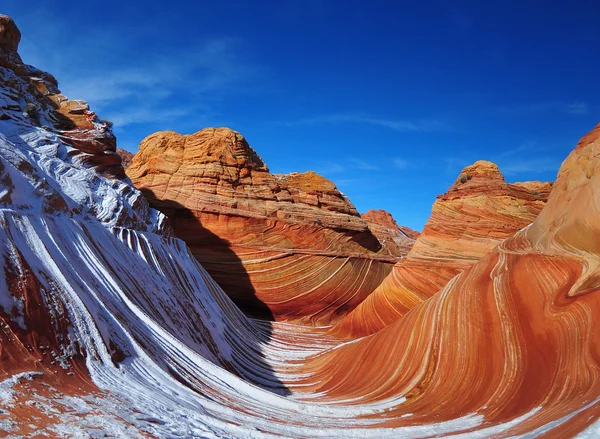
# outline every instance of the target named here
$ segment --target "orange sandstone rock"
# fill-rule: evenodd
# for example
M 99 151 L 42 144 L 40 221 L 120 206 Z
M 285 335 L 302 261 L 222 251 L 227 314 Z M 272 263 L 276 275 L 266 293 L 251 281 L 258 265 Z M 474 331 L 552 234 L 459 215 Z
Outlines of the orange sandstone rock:
M 597 341 L 600 333 L 600 243 L 596 238 L 600 233 L 600 129 L 599 124 L 589 135 L 585 136 L 563 164 L 547 204 L 532 225 L 519 231 L 452 280 L 444 289 L 374 335 L 312 357 L 304 366 L 305 377 L 297 385 L 298 391 L 317 392 L 326 399 L 347 401 L 359 396 L 361 403 L 386 400 L 394 395 L 404 395 L 407 400 L 385 415 L 387 427 L 400 425 L 406 416 L 416 424 L 440 422 L 475 413 L 484 417 L 486 426 L 502 425 L 491 437 L 513 437 L 529 432 L 553 438 L 572 437 L 599 418 L 598 397 L 600 393 L 600 346 Z M 521 423 L 505 424 L 522 416 Z M 473 426 L 464 431 L 473 432 L 482 427 Z M 427 237 L 427 227 L 421 235 Z
M 169 216 L 177 236 L 185 240 L 195 256 L 237 304 L 251 314 L 316 324 L 328 324 L 338 319 L 356 306 L 382 282 L 398 258 L 379 242 L 351 203 L 332 182 L 313 172 L 272 175 L 263 161 L 240 134 L 227 128 L 207 128 L 191 135 L 183 135 L 173 132 L 159 132 L 144 139 L 127 172 L 136 187 L 142 190 L 151 204 Z
M 553 182 L 528 181 L 529 182 L 518 182 L 512 183 L 516 186 L 519 186 L 529 191 L 533 195 L 538 196 L 542 198 L 547 198 L 551 191 L 553 186 Z
M 384 210 L 376 210 L 372 209 L 360 216 L 368 223 L 370 229 L 384 247 L 390 248 L 390 252 L 395 255 L 405 256 L 412 247 L 416 238 L 418 237 L 419 233 L 407 227 L 398 225 L 390 213 Z
M 432 208 L 432 214 L 407 257 L 397 263 L 390 275 L 368 298 L 333 329 L 335 334 L 354 337 L 371 334 L 380 330 L 440 290 L 456 275 L 469 267 L 503 240 L 533 222 L 545 204 L 550 187 L 549 183 L 532 182 L 515 184 L 507 184 L 496 165 L 487 161 L 479 161 L 464 169 L 449 190 L 437 199 Z

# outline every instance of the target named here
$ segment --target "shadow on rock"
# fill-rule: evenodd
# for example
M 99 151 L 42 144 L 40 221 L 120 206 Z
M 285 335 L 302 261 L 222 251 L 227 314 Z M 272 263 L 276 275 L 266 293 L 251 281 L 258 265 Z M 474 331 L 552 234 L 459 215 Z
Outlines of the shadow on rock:
M 237 374 L 268 391 L 282 395 L 286 395 L 290 393 L 284 385 L 275 375 L 271 367 L 267 362 L 260 346 L 268 343 L 272 336 L 274 316 L 268 306 L 257 297 L 249 276 L 240 258 L 230 247 L 230 242 L 218 236 L 206 228 L 191 210 L 182 205 L 172 201 L 164 202 L 157 201 L 152 191 L 141 189 L 147 199 L 153 200 L 153 207 L 157 208 L 167 216 L 176 236 L 185 241 L 194 256 L 223 290 L 246 316 L 253 319 L 247 341 L 253 340 L 253 355 L 249 358 L 251 353 L 242 351 L 237 365 L 245 365 L 241 367 L 236 367 Z M 246 355 L 246 359 L 240 357 Z

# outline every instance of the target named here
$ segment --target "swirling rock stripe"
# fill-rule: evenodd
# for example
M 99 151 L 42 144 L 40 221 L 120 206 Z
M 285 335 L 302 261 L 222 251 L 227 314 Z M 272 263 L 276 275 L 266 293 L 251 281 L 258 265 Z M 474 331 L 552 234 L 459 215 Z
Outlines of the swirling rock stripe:
M 549 184 L 536 182 L 517 185 L 507 184 L 497 166 L 491 162 L 479 161 L 463 170 L 448 192 L 438 197 L 432 208 L 432 214 L 408 255 L 396 264 L 392 273 L 369 297 L 331 331 L 337 336 L 352 338 L 372 334 L 392 323 L 415 306 L 435 294 L 452 278 L 473 264 L 503 240 L 533 222 L 544 206 L 547 198 L 539 187 L 547 188 Z M 530 190 L 527 184 L 531 184 L 535 190 Z

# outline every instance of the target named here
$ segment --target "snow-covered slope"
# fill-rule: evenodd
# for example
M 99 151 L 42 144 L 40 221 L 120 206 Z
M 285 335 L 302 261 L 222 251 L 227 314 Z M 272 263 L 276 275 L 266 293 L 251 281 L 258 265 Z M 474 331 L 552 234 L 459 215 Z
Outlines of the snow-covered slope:
M 501 392 L 485 406 L 465 403 L 478 400 L 467 393 L 445 393 L 436 389 L 461 381 L 436 366 L 464 345 L 433 349 L 426 339 L 429 329 L 437 334 L 432 339 L 443 340 L 453 329 L 466 327 L 467 313 L 450 313 L 442 306 L 446 297 L 465 297 L 459 293 L 442 295 L 373 337 L 342 343 L 327 336 L 325 329 L 255 321 L 245 317 L 198 263 L 183 242 L 171 236 L 163 216 L 150 208 L 139 192 L 124 179 L 114 159 L 111 130 L 79 101 L 69 101 L 61 95 L 51 76 L 22 63 L 8 37 L 19 32 L 8 18 L 0 15 L 0 437 L 84 437 L 319 438 L 417 438 L 447 435 L 454 437 L 531 437 L 556 431 L 555 438 L 581 431 L 598 417 L 598 399 L 578 397 L 566 383 L 561 395 L 548 394 L 548 401 L 524 411 L 503 411 L 512 397 Z M 503 385 L 513 363 L 497 364 L 488 356 L 464 362 L 466 369 L 493 371 L 506 364 L 508 373 L 491 375 Z M 428 364 L 418 356 L 396 360 L 406 353 L 399 343 L 407 341 L 427 351 Z M 439 413 L 435 407 L 436 398 L 451 406 L 454 400 L 469 408 Z M 592 360 L 577 376 L 599 381 L 597 364 Z M 407 384 L 398 378 L 409 366 L 417 368 L 422 377 Z M 433 403 L 423 408 L 418 397 L 429 388 Z M 545 411 L 558 396 L 572 404 Z M 500 341 L 510 347 L 514 338 L 509 334 Z M 503 315 L 501 328 L 509 328 L 508 315 Z M 595 438 L 593 428 L 583 435 Z M 472 382 L 480 386 L 496 382 Z

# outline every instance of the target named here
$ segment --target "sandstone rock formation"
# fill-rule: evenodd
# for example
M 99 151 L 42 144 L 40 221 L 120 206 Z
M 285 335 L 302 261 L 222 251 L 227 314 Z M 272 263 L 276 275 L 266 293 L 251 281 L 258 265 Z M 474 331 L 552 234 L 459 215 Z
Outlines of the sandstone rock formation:
M 25 113 L 36 126 L 50 127 L 62 140 L 73 148 L 68 154 L 75 160 L 89 167 L 93 167 L 101 174 L 118 178 L 125 178 L 120 158 L 116 153 L 116 139 L 107 123 L 99 118 L 91 111 L 85 101 L 67 99 L 58 89 L 56 80 L 52 75 L 25 64 L 17 52 L 21 34 L 11 18 L 0 14 L 0 66 L 5 68 L 0 79 L 6 86 L 3 90 L 6 96 L 13 98 L 22 98 L 12 107 L 0 107 L 0 119 L 14 118 L 11 111 L 17 109 Z
M 127 169 L 131 164 L 132 159 L 134 154 L 133 154 L 126 150 L 122 148 L 118 148 L 117 147 L 116 152 L 119 156 L 121 159 L 121 161 L 123 169 Z
M 419 233 L 405 226 L 399 226 L 390 213 L 384 210 L 376 210 L 372 209 L 361 215 L 361 218 L 368 222 L 369 228 L 378 239 L 382 245 L 391 249 L 391 253 L 395 255 L 405 256 L 411 249 Z
M 161 214 L 149 208 L 141 193 L 125 182 L 105 177 L 66 154 L 73 147 L 57 135 L 55 126 L 40 126 L 17 105 L 30 83 L 24 77 L 12 82 L 0 81 L 0 156 L 0 434 L 7 437 L 124 437 L 128 438 L 201 437 L 209 439 L 256 438 L 365 438 L 376 439 L 442 437 L 478 438 L 541 437 L 596 438 L 600 423 L 600 241 L 600 125 L 583 139 L 563 164 L 547 204 L 532 225 L 522 229 L 454 278 L 445 288 L 373 336 L 341 343 L 323 328 L 256 321 L 245 317 L 190 253 L 184 242 L 167 234 Z M 7 67 L 0 65 L 0 76 L 11 77 Z
M 531 182 L 514 184 L 507 184 L 496 165 L 486 161 L 478 161 L 472 165 L 465 167 L 447 193 L 439 196 L 432 208 L 432 214 L 407 257 L 397 263 L 392 272 L 385 280 L 368 298 L 333 329 L 335 334 L 351 337 L 367 335 L 380 330 L 443 288 L 455 275 L 468 268 L 502 241 L 533 221 L 544 206 L 550 189 L 550 183 Z
M 168 215 L 177 235 L 185 240 L 194 255 L 235 302 L 250 314 L 317 324 L 327 324 L 337 319 L 360 303 L 388 274 L 399 255 L 391 255 L 396 249 L 380 243 L 349 201 L 332 182 L 313 172 L 272 175 L 263 161 L 240 134 L 227 128 L 208 128 L 188 136 L 166 131 L 154 134 L 143 141 L 127 172 L 135 186 L 142 190 L 152 205 Z
M 458 276 L 440 292 L 376 334 L 315 357 L 305 364 L 306 378 L 297 384 L 305 391 L 348 400 L 360 395 L 361 402 L 385 400 L 394 395 L 403 395 L 408 399 L 393 410 L 388 426 L 399 425 L 398 417 L 404 415 L 418 423 L 433 419 L 442 422 L 473 412 L 484 416 L 485 425 L 468 427 L 466 437 L 515 437 L 529 432 L 527 437 L 573 437 L 599 418 L 600 412 L 600 358 L 597 340 L 600 329 L 600 246 L 597 237 L 600 233 L 600 129 L 600 125 L 584 137 L 562 165 L 547 204 L 531 226 L 523 228 Z M 582 437 L 593 437 L 597 424 Z M 343 363 L 353 366 L 332 368 Z
M 6 54 L 17 52 L 19 44 L 21 40 L 21 34 L 19 30 L 13 20 L 9 17 L 5 15 L 0 14 L 0 49 Z
M 547 199 L 551 191 L 553 186 L 553 182 L 526 181 L 528 182 L 517 182 L 513 183 L 513 185 L 521 187 L 529 191 L 533 195 L 538 196 L 542 198 Z

